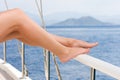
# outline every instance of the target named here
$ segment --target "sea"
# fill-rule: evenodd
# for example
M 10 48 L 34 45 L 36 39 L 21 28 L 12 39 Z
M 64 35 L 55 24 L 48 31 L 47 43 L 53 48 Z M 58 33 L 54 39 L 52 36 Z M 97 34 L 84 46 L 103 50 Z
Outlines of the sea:
M 120 29 L 119 27 L 115 28 L 94 28 L 87 27 L 85 28 L 47 28 L 47 31 L 53 34 L 54 34 L 65 37 L 73 38 L 83 40 L 91 43 L 94 42 L 99 42 L 99 45 L 91 49 L 90 53 L 88 54 L 96 58 L 98 58 L 104 61 L 108 62 L 112 64 L 120 67 Z M 32 80 L 47 80 L 45 79 L 44 64 L 44 60 L 43 49 L 39 47 L 29 46 L 30 45 L 25 45 L 25 61 L 27 69 L 28 69 L 30 78 L 32 78 Z M 63 80 L 90 80 L 90 67 L 87 66 L 81 63 L 74 60 L 70 60 L 69 62 L 65 63 L 61 63 L 57 57 L 56 58 L 57 62 L 59 67 L 62 79 Z M 18 45 L 19 41 L 14 39 L 15 40 L 11 40 L 7 41 L 7 61 L 21 71 L 21 59 L 20 54 L 18 49 Z M 50 62 L 50 80 L 58 80 L 58 78 L 55 67 L 54 62 L 52 57 L 51 55 Z M 96 73 L 96 80 L 117 80 L 105 74 L 98 71 Z M 1 42 L 0 47 L 0 58 L 3 58 L 3 45 Z

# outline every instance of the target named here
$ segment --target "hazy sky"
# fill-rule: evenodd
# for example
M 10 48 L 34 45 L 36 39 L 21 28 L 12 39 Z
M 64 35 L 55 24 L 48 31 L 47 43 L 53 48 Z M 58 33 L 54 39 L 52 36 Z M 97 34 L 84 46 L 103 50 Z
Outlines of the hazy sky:
M 74 12 L 86 14 L 97 15 L 120 15 L 120 0 L 43 0 L 43 10 L 45 15 L 52 14 L 52 13 L 65 12 Z M 36 0 L 7 0 L 10 8 L 19 7 L 26 11 L 28 11 L 32 13 L 35 13 L 36 10 L 37 12 L 36 8 L 35 3 L 34 1 Z M 4 3 L 3 1 L 5 0 L 1 0 L 0 5 L 1 9 L 0 10 L 6 9 L 2 7 L 4 7 Z

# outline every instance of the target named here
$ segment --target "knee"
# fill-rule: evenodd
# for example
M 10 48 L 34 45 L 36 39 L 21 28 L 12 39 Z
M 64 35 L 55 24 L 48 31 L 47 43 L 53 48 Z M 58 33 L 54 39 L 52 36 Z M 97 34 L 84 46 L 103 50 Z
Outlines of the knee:
M 7 17 L 11 19 L 12 21 L 18 23 L 16 22 L 20 21 L 21 18 L 22 20 L 25 15 L 24 11 L 19 8 L 13 8 L 15 9 L 11 9 L 3 13 L 5 15 L 9 15 Z
M 24 12 L 24 11 L 19 8 L 14 8 L 16 9 L 12 9 L 11 12 L 13 13 L 13 17 L 15 17 L 15 20 L 14 21 L 16 22 L 14 27 L 13 25 L 13 27 L 16 31 L 21 29 L 23 27 L 21 26 L 24 21 L 26 16 Z

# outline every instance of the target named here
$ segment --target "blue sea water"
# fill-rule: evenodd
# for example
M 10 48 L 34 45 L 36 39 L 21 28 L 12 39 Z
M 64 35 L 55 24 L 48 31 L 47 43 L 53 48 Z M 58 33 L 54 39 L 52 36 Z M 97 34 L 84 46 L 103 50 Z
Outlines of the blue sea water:
M 108 62 L 113 64 L 117 66 L 120 66 L 120 48 L 120 28 L 98 28 L 100 29 L 94 28 L 48 28 L 47 31 L 57 35 L 74 38 L 84 40 L 88 42 L 99 42 L 99 44 L 97 47 L 93 48 L 89 54 L 90 55 Z M 29 71 L 29 76 L 34 80 L 45 80 L 44 69 L 43 57 L 42 48 L 25 45 L 25 50 L 26 64 Z M 82 64 L 74 60 L 72 60 L 64 64 L 60 63 L 59 59 L 57 57 L 57 61 L 59 65 L 60 70 L 63 80 L 89 80 L 90 76 L 90 69 L 89 67 Z M 18 52 L 17 44 L 17 40 L 11 40 L 7 42 L 7 61 L 13 65 L 18 69 L 21 70 L 21 62 L 20 55 Z M 102 73 L 98 71 L 97 70 L 96 79 L 99 80 L 115 80 L 115 79 Z M 55 70 L 54 63 L 51 56 L 51 75 L 50 74 L 51 80 L 58 80 L 57 77 Z M 0 48 L 0 58 L 2 58 L 3 54 L 2 48 L 3 48 L 1 43 Z

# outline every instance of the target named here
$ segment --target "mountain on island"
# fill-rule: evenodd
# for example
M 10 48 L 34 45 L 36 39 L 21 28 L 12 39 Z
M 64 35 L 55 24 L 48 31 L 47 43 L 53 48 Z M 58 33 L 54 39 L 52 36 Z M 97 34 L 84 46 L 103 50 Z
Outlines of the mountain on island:
M 99 20 L 97 20 L 97 19 L 90 16 L 84 16 L 86 17 L 77 18 L 79 19 L 72 18 L 59 22 L 52 25 L 53 26 L 109 26 L 113 24 L 103 22 Z

